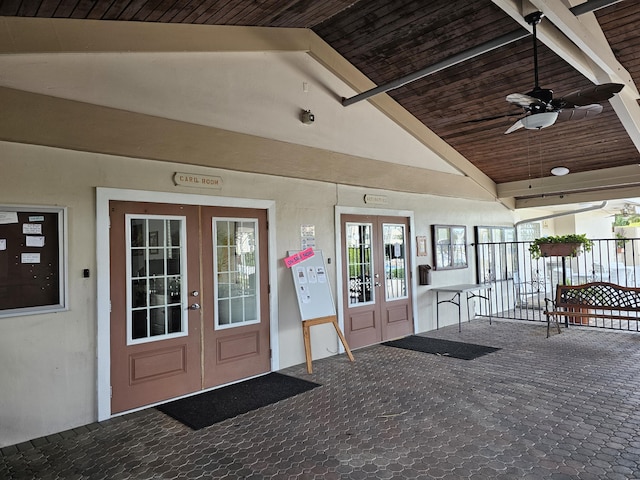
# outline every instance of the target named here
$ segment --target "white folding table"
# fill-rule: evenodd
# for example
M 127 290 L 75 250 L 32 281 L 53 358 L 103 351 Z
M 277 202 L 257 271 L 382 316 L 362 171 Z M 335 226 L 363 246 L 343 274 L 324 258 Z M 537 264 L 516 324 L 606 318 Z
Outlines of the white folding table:
M 469 321 L 471 320 L 469 309 L 469 299 L 476 297 L 481 298 L 487 301 L 489 317 L 489 323 L 491 324 L 492 307 L 491 300 L 491 284 L 461 284 L 449 286 L 440 286 L 432 289 L 436 294 L 436 308 L 437 328 L 439 328 L 439 305 L 442 303 L 452 303 L 458 306 L 459 331 L 461 331 L 461 294 L 465 292 L 467 303 L 467 310 Z M 454 295 L 451 299 L 440 300 L 439 298 L 440 293 L 449 293 Z

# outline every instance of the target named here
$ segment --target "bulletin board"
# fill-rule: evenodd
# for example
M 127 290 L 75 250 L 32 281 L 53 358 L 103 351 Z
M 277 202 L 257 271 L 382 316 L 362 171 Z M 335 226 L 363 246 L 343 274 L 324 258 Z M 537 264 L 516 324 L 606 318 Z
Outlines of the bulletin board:
M 303 321 L 336 315 L 335 305 L 332 296 L 324 259 L 322 251 L 318 250 L 314 250 L 314 255 L 299 263 L 291 267 L 292 274 L 301 317 Z M 290 251 L 289 256 L 299 252 Z
M 42 312 L 65 308 L 65 296 L 64 292 L 65 276 L 64 259 L 65 209 L 60 207 L 24 207 L 0 205 L 0 316 Z

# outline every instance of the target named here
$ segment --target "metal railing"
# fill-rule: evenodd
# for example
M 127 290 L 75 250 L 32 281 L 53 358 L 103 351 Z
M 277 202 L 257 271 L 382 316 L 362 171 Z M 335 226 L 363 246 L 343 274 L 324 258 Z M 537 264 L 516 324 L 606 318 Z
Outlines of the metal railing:
M 475 243 L 477 283 L 492 283 L 492 292 L 493 316 L 500 318 L 545 321 L 545 298 L 553 299 L 557 284 L 574 285 L 597 281 L 608 282 L 623 286 L 640 287 L 640 238 L 622 239 L 594 239 L 591 251 L 581 253 L 576 257 L 545 257 L 534 260 L 529 252 L 530 242 Z M 591 319 L 589 325 L 594 327 L 640 331 L 637 316 L 627 320 Z

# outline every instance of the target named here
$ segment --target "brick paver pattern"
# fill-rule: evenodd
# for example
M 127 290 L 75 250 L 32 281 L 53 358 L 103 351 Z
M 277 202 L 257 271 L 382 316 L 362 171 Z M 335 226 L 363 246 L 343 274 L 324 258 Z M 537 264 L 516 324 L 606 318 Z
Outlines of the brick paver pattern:
M 502 348 L 497 352 L 468 361 L 378 345 L 354 351 L 354 364 L 344 355 L 314 361 L 314 375 L 307 375 L 304 363 L 281 372 L 318 382 L 322 387 L 195 432 L 153 408 L 0 450 L 0 478 L 13 479 L 387 479 L 640 479 L 640 334 L 574 327 L 546 339 L 546 324 L 478 320 L 464 324 L 460 334 L 456 324 L 424 335 Z

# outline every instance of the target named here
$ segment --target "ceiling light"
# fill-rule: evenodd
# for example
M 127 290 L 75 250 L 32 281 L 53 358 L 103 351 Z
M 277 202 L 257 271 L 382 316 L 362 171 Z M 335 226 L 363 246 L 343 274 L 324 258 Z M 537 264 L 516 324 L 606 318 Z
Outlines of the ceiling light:
M 566 175 L 571 171 L 566 167 L 562 166 L 558 166 L 551 169 L 551 174 L 557 176 L 562 176 Z
M 532 114 L 525 117 L 521 119 L 521 122 L 526 129 L 540 129 L 548 127 L 554 124 L 558 116 L 558 112 L 544 112 L 542 113 Z

